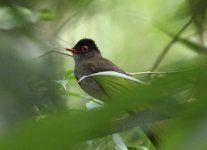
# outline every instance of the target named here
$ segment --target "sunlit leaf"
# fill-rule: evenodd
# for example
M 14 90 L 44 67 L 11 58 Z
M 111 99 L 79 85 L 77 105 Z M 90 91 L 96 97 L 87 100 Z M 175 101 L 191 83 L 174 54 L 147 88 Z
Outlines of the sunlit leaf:
M 62 87 L 66 90 L 67 89 L 66 85 L 68 84 L 68 80 L 56 80 L 56 82 L 60 84 L 61 86 L 62 84 Z
M 120 73 L 112 71 L 104 71 L 106 72 L 101 72 L 82 77 L 78 82 L 80 82 L 86 78 L 90 77 L 97 81 L 99 84 L 104 90 L 107 96 L 108 95 L 110 97 L 115 97 L 119 96 L 119 98 L 122 94 L 122 96 L 126 96 L 128 92 L 135 89 L 140 86 L 145 85 L 146 85 L 145 83 L 137 79 L 127 75 Z
M 90 110 L 91 109 L 98 108 L 103 106 L 104 105 L 99 102 L 98 104 L 98 102 L 90 101 L 88 102 L 86 102 L 86 108 Z

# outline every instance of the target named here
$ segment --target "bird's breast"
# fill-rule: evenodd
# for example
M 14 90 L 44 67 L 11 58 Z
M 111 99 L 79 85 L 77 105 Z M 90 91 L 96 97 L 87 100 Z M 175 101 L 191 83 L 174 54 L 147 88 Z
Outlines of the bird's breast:
M 80 71 L 80 72 L 75 71 L 74 73 L 79 85 L 85 92 L 94 98 L 98 99 L 99 100 L 105 101 L 107 98 L 107 97 L 104 92 L 103 88 L 92 78 L 91 77 L 87 77 L 80 81 L 79 80 L 83 77 L 91 74 L 93 73 L 87 73 L 87 74 Z

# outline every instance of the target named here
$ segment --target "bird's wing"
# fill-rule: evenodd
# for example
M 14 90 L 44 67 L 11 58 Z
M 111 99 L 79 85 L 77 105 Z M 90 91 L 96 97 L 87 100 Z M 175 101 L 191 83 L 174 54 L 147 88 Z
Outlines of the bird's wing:
M 110 61 L 104 58 L 100 58 L 96 60 L 92 60 L 87 63 L 87 67 L 89 67 L 94 73 L 106 71 L 113 71 L 125 74 L 128 74 L 125 72 L 117 66 Z

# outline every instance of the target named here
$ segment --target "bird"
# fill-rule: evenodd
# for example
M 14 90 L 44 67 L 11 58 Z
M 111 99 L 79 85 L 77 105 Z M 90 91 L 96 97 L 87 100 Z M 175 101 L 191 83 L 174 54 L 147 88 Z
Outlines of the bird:
M 107 71 L 112 71 L 128 75 L 128 74 L 116 65 L 109 60 L 103 57 L 100 50 L 99 49 L 94 40 L 86 38 L 85 38 L 78 41 L 73 48 L 65 48 L 65 50 L 72 52 L 75 63 L 74 72 L 75 77 L 77 80 L 80 87 L 88 94 L 94 98 L 105 102 L 109 101 L 109 98 L 105 92 L 101 85 L 91 78 L 84 78 L 86 79 L 80 81 L 81 78 L 88 75 L 100 72 Z
M 92 74 L 101 72 L 106 71 L 112 71 L 123 74 L 128 76 L 132 76 L 131 75 L 127 73 L 112 62 L 102 56 L 101 52 L 96 44 L 94 40 L 86 38 L 85 38 L 78 41 L 73 48 L 65 48 L 65 50 L 72 52 L 74 61 L 75 61 L 74 73 L 75 77 L 78 82 L 79 86 L 88 94 L 94 98 L 102 101 L 107 103 L 111 100 L 110 99 L 101 86 L 98 82 L 91 78 L 89 77 L 83 79 L 85 80 L 80 80 L 85 76 L 87 76 Z M 153 132 L 149 130 L 147 134 L 148 137 L 152 143 L 156 145 L 157 143 L 156 137 Z M 128 110 L 128 114 L 132 114 L 135 113 L 130 110 Z M 147 126 L 144 128 L 148 128 Z

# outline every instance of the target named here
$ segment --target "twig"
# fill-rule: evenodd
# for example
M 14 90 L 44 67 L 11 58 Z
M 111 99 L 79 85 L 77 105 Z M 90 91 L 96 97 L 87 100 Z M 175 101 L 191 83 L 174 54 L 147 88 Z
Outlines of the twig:
M 127 72 L 127 74 L 134 76 L 138 75 L 151 74 L 167 74 L 179 72 L 180 71 L 176 71 L 164 72 L 157 72 L 148 71 L 144 72 L 140 72 L 132 73 Z
M 38 58 L 42 57 L 51 53 L 57 53 L 68 56 L 73 57 L 72 55 L 67 53 L 55 50 L 51 50 L 39 56 L 38 57 Z
M 185 37 L 192 37 L 197 35 L 198 33 L 199 32 L 194 32 L 189 34 Z M 203 29 L 202 28 L 202 32 L 206 32 L 207 28 L 207 27 Z
M 167 53 L 175 42 L 177 41 L 180 36 L 187 28 L 193 21 L 194 19 L 194 17 L 192 17 L 180 30 L 174 37 L 166 46 L 158 57 L 154 64 L 151 68 L 150 71 L 153 72 L 159 65 L 163 59 L 166 55 Z M 148 77 L 148 79 L 150 79 L 152 74 L 149 74 Z

